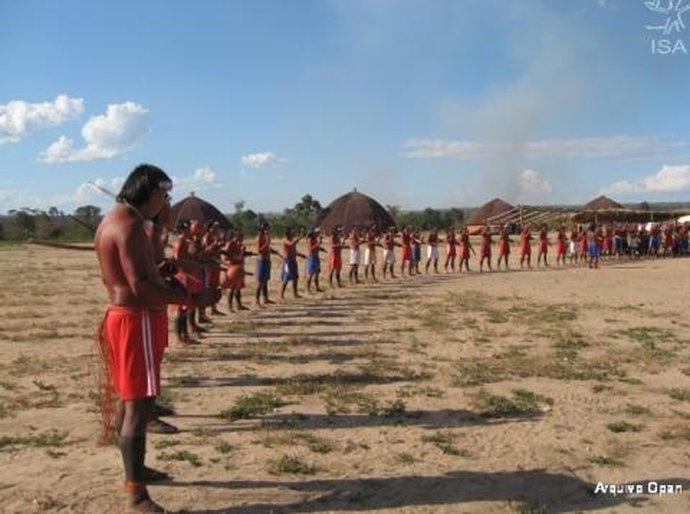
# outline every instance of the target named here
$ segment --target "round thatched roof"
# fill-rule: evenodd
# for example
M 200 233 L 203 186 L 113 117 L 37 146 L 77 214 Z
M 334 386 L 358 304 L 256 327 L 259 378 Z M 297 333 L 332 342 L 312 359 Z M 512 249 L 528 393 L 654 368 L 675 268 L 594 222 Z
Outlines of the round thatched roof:
M 480 207 L 475 211 L 472 214 L 467 221 L 467 225 L 483 225 L 488 218 L 494 217 L 512 210 L 514 207 L 499 198 L 494 198 Z
M 395 225 L 395 221 L 384 207 L 372 198 L 359 192 L 355 190 L 336 199 L 323 210 L 318 222 L 321 231 L 328 234 L 332 232 L 336 226 L 342 226 L 344 231 L 348 232 L 353 227 L 368 227 L 374 224 L 380 229 L 386 228 Z
M 584 205 L 582 209 L 585 210 L 601 210 L 620 209 L 624 209 L 624 206 L 605 196 L 601 195 Z
M 190 195 L 172 206 L 172 216 L 173 226 L 177 226 L 178 222 L 184 220 L 199 220 L 206 226 L 212 222 L 217 222 L 222 229 L 229 229 L 233 227 L 229 221 L 216 207 L 191 193 Z

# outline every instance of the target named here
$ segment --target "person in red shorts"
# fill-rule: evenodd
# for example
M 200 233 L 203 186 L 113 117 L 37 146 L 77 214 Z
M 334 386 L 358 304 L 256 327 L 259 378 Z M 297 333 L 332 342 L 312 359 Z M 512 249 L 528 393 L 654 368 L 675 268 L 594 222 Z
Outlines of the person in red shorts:
M 481 232 L 480 255 L 480 272 L 483 272 L 483 265 L 486 260 L 488 267 L 489 271 L 492 271 L 492 263 L 491 246 L 493 242 L 492 240 L 491 233 L 489 226 L 485 225 Z
M 163 279 L 155 263 L 156 251 L 144 229 L 169 201 L 168 191 L 172 188 L 172 181 L 162 169 L 149 165 L 140 165 L 130 173 L 117 197 L 117 203 L 100 224 L 94 240 L 102 279 L 108 293 L 110 303 L 99 330 L 99 345 L 111 385 L 102 391 L 105 436 L 112 423 L 119 436 L 119 447 L 122 455 L 126 478 L 127 508 L 128 512 L 165 512 L 149 496 L 146 485 L 154 471 L 145 467 L 146 427 L 154 401 L 160 390 L 160 364 L 168 333 L 166 304 L 180 304 L 190 301 L 199 306 L 212 304 L 218 297 L 217 291 L 208 290 L 190 298 L 184 288 L 171 286 Z M 113 389 L 120 400 L 113 420 L 111 404 Z
M 333 279 L 335 275 L 338 288 L 343 286 L 341 279 L 342 263 L 342 250 L 344 243 L 342 236 L 342 227 L 336 226 L 331 237 L 331 242 L 330 247 L 331 251 L 329 255 L 329 284 L 332 289 L 333 285 Z
M 523 225 L 520 235 L 520 267 L 523 268 L 526 261 L 528 267 L 531 268 L 531 240 L 532 238 L 531 231 L 528 225 Z
M 464 228 L 461 233 L 460 240 L 460 255 L 459 270 L 461 273 L 464 262 L 466 272 L 470 271 L 469 265 L 470 252 L 475 253 L 472 244 L 471 245 L 469 230 L 466 228 Z
M 501 261 L 503 260 L 505 264 L 505 269 L 508 270 L 509 266 L 508 259 L 509 261 L 511 239 L 510 238 L 510 232 L 508 226 L 503 226 L 500 233 L 499 256 L 497 263 L 497 268 L 500 269 Z
M 449 265 L 451 272 L 455 272 L 455 261 L 457 253 L 456 247 L 458 243 L 455 232 L 453 228 L 448 228 L 446 235 L 446 258 L 445 262 L 444 267 L 445 272 L 448 273 Z

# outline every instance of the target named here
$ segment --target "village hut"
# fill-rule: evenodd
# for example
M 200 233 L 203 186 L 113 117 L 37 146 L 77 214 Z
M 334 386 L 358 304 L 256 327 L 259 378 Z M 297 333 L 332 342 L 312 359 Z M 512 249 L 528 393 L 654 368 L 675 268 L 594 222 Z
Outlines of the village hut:
M 625 208 L 623 205 L 611 199 L 604 195 L 602 195 L 592 200 L 583 206 L 582 210 L 589 211 L 587 210 L 595 211 L 599 211 L 616 209 L 620 210 Z
M 209 226 L 215 222 L 218 224 L 221 229 L 226 230 L 232 228 L 232 224 L 217 208 L 210 203 L 198 197 L 194 193 L 190 193 L 190 195 L 172 206 L 171 211 L 173 226 L 176 227 L 180 221 L 187 220 L 198 220 L 204 224 L 204 226 Z
M 354 227 L 366 228 L 375 225 L 379 231 L 395 225 L 395 221 L 387 210 L 379 202 L 355 189 L 353 191 L 341 196 L 330 203 L 322 212 L 317 223 L 321 231 L 325 234 L 331 234 L 336 227 L 340 226 L 346 234 Z
M 602 223 L 617 222 L 640 221 L 647 221 L 649 217 L 649 213 L 644 212 L 635 212 L 625 208 L 623 205 L 611 199 L 603 194 L 587 203 L 581 208 L 583 209 L 572 217 L 573 221 L 579 223 Z
M 477 235 L 487 223 L 492 226 L 501 224 L 500 219 L 502 215 L 507 215 L 516 208 L 499 198 L 494 198 L 480 207 L 471 214 L 467 221 L 467 227 L 471 235 Z

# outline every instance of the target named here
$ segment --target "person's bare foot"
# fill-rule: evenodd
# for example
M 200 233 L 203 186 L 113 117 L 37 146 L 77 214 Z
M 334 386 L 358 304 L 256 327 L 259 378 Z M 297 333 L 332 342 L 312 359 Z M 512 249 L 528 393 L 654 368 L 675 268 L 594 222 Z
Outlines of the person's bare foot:
M 141 500 L 133 500 L 131 496 L 127 502 L 126 507 L 125 514 L 157 513 L 164 513 L 167 511 L 165 509 L 156 503 L 149 497 Z
M 243 305 L 240 305 L 238 308 L 238 310 L 243 311 L 250 310 L 250 308 Z
M 125 488 L 128 494 L 125 511 L 126 514 L 143 513 L 166 513 L 165 509 L 153 501 L 149 495 L 145 484 L 140 482 L 128 482 L 125 483 Z

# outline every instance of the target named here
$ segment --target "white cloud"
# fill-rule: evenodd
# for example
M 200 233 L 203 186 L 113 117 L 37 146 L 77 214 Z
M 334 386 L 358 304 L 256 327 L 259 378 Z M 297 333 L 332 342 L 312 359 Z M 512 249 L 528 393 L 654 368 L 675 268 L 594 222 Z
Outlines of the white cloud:
M 28 103 L 20 100 L 16 100 L 0 106 L 0 143 L 17 142 L 31 134 L 48 128 L 57 126 L 78 116 L 84 111 L 84 101 L 80 98 L 71 98 L 65 95 L 59 95 L 53 102 L 33 103 Z
M 109 105 L 105 114 L 91 117 L 83 127 L 81 133 L 86 145 L 82 148 L 74 148 L 73 141 L 63 136 L 49 146 L 40 156 L 40 160 L 50 163 L 58 163 L 112 158 L 120 155 L 131 149 L 148 131 L 148 110 L 132 101 L 123 103 Z
M 665 193 L 683 191 L 690 191 L 690 165 L 686 165 L 674 166 L 664 165 L 658 172 L 652 175 L 648 176 L 636 181 L 620 181 L 601 189 L 601 193 L 606 194 L 653 193 Z
M 225 186 L 218 181 L 216 172 L 209 166 L 205 166 L 197 169 L 189 175 L 179 176 L 173 176 L 173 195 L 175 200 L 180 199 L 191 192 L 199 192 L 199 191 L 220 189 Z
M 526 169 L 518 176 L 518 185 L 521 194 L 529 194 L 536 193 L 538 194 L 551 193 L 553 190 L 552 186 L 549 181 L 541 177 L 538 172 L 531 169 Z
M 242 165 L 248 166 L 254 168 L 258 168 L 266 166 L 275 166 L 287 162 L 287 159 L 278 157 L 272 152 L 269 151 L 260 153 L 250 154 L 242 156 L 241 161 Z
M 611 136 L 613 137 L 526 141 L 497 141 L 489 142 L 467 141 L 457 141 L 438 139 L 409 139 L 403 143 L 402 156 L 410 158 L 441 158 L 474 159 L 486 157 L 512 155 L 532 158 L 558 156 L 594 158 L 618 158 L 661 153 L 675 149 L 690 146 L 690 141 L 671 138 L 657 137 Z

